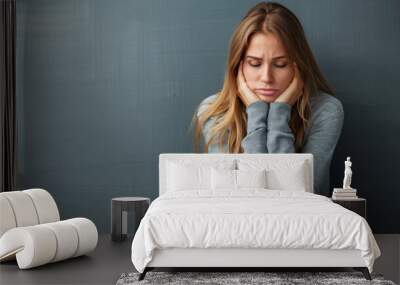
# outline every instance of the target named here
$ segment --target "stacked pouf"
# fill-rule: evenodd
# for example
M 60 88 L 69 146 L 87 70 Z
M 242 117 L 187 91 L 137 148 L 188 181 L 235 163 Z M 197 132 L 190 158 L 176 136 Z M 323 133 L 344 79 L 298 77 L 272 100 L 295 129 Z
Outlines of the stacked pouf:
M 50 193 L 42 189 L 28 189 L 30 190 L 6 192 L 0 193 L 0 262 L 16 259 L 20 269 L 27 269 L 45 264 L 83 255 L 95 249 L 98 241 L 98 233 L 95 224 L 87 218 L 76 218 L 60 221 L 60 215 L 56 204 Z

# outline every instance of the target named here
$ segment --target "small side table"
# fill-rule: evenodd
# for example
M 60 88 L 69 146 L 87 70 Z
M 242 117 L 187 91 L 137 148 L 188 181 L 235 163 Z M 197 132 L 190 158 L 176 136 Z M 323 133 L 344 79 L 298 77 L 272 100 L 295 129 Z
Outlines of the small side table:
M 358 214 L 364 218 L 366 219 L 367 218 L 366 211 L 366 202 L 367 202 L 365 198 L 360 198 L 346 199 L 333 199 L 331 198 L 332 201 Z
M 111 203 L 111 239 L 114 241 L 121 241 L 125 240 L 127 236 L 128 226 L 127 227 L 128 212 L 134 211 L 135 215 L 135 227 L 134 232 L 136 232 L 141 220 L 145 214 L 150 204 L 150 199 L 145 197 L 119 197 L 117 198 L 112 198 Z

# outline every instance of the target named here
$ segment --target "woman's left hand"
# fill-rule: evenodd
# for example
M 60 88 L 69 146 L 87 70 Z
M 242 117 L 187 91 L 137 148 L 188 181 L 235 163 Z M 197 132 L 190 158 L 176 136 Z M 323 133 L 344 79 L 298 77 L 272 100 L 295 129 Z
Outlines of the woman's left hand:
M 297 66 L 295 62 L 294 64 L 294 69 L 295 73 L 291 83 L 290 84 L 284 92 L 278 96 L 278 98 L 273 102 L 281 102 L 286 103 L 292 106 L 295 104 L 298 99 L 302 96 L 304 84 Z

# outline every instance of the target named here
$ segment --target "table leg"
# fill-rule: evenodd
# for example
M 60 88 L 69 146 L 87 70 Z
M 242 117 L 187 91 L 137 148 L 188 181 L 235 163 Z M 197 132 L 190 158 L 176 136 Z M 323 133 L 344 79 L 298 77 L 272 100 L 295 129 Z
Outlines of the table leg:
M 122 234 L 121 236 L 122 230 L 122 204 L 117 202 L 118 201 L 111 201 L 111 209 L 112 207 L 111 214 L 111 237 L 113 241 L 122 241 Z

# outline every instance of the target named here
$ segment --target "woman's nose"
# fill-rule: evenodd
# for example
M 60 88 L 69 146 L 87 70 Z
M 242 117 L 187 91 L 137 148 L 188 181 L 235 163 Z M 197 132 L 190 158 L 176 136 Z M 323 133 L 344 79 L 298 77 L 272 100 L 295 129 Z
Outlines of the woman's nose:
M 273 80 L 273 75 L 270 67 L 265 67 L 265 68 L 261 70 L 261 76 L 260 80 L 266 83 L 271 83 Z

